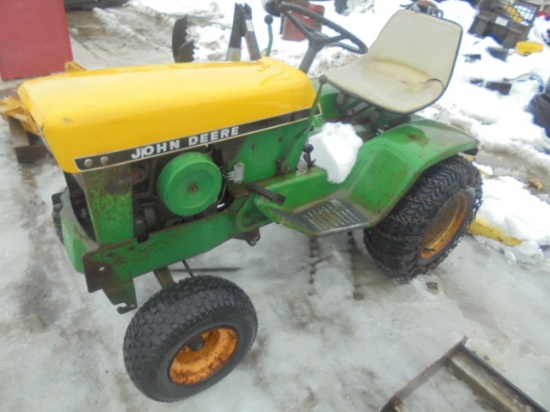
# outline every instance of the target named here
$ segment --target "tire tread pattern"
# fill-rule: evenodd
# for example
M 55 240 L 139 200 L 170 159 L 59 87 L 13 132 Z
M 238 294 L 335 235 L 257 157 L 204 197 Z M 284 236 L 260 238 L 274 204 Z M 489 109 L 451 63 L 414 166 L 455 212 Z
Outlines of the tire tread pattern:
M 167 353 L 186 331 L 195 326 L 211 320 L 222 319 L 228 315 L 245 319 L 252 324 L 253 335 L 245 349 L 244 354 L 248 352 L 255 338 L 257 327 L 257 316 L 252 303 L 244 291 L 228 280 L 211 276 L 200 276 L 182 280 L 160 291 L 151 298 L 140 308 L 131 321 L 127 329 L 123 345 L 124 361 L 128 374 L 138 389 L 151 398 L 161 401 L 173 401 L 178 399 L 167 398 L 152 390 L 148 378 L 155 370 Z
M 392 277 L 401 280 L 406 280 L 434 268 L 445 259 L 461 240 L 465 232 L 473 220 L 481 204 L 482 191 L 480 174 L 474 166 L 467 160 L 460 156 L 456 155 L 445 160 L 425 171 L 408 193 L 396 206 L 384 220 L 374 227 L 365 230 L 364 235 L 365 246 L 376 263 Z M 462 190 L 474 190 L 471 208 L 464 224 L 457 233 L 455 237 L 443 251 L 433 259 L 423 260 L 421 256 L 423 246 L 430 227 L 438 212 L 451 198 Z

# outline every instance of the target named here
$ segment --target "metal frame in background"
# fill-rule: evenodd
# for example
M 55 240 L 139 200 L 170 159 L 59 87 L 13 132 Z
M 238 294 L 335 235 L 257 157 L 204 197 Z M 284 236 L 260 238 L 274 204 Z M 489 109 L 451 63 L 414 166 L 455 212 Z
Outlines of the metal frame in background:
M 448 368 L 455 377 L 467 384 L 470 389 L 475 393 L 476 399 L 480 399 L 485 406 L 489 405 L 497 411 L 504 412 L 517 412 L 521 411 L 544 412 L 549 412 L 531 398 L 466 346 L 468 338 L 464 337 L 461 341 L 454 346 L 440 358 L 411 380 L 408 384 L 393 395 L 378 412 L 395 412 L 410 411 L 406 403 L 407 397 L 429 380 L 439 371 L 444 368 Z

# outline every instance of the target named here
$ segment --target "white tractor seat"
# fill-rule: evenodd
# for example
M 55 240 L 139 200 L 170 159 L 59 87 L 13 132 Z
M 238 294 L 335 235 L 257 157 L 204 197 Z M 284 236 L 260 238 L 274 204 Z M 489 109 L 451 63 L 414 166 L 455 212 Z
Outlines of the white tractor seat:
M 439 99 L 445 90 L 452 74 L 462 35 L 462 28 L 456 23 L 429 15 L 406 10 L 401 10 L 394 14 L 386 24 L 367 53 L 346 66 L 329 70 L 325 75 L 329 83 L 349 95 L 390 112 L 406 115 L 417 111 L 430 105 Z

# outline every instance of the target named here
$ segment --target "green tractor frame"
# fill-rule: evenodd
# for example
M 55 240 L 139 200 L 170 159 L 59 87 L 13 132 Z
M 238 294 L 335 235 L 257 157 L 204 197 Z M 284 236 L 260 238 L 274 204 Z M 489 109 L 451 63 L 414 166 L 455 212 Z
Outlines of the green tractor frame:
M 463 29 L 451 21 L 403 9 L 390 19 L 370 49 L 343 27 L 299 5 L 277 2 L 277 10 L 308 38 L 309 47 L 298 69 L 272 58 L 259 56 L 246 62 L 183 63 L 71 72 L 23 82 L 17 93 L 39 134 L 65 174 L 68 189 L 53 196 L 55 225 L 75 270 L 84 274 L 90 292 L 102 290 L 121 313 L 138 308 L 133 278 L 153 271 L 162 289 L 139 308 L 128 327 L 123 346 L 125 366 L 132 381 L 146 396 L 159 401 L 176 401 L 197 393 L 218 382 L 239 364 L 251 347 L 257 332 L 257 317 L 252 303 L 243 290 L 228 280 L 211 276 L 192 276 L 175 283 L 167 266 L 195 257 L 231 239 L 241 239 L 253 246 L 260 240 L 260 228 L 275 222 L 312 237 L 363 229 L 365 246 L 381 269 L 396 279 L 408 279 L 434 268 L 453 250 L 472 221 L 481 202 L 481 178 L 469 159 L 477 153 L 479 142 L 461 130 L 414 114 L 438 100 L 450 81 Z M 328 181 L 327 171 L 315 165 L 309 139 L 333 121 L 350 125 L 363 142 L 352 170 L 341 184 Z M 338 46 L 362 55 L 346 66 L 329 70 L 317 79 L 306 75 L 317 53 L 326 46 Z M 337 34 L 329 36 L 304 23 L 303 15 Z

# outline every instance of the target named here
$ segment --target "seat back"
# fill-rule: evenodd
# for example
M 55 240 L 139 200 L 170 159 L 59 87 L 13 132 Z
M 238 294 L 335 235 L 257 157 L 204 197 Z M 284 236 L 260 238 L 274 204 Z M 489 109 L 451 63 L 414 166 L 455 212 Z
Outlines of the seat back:
M 428 75 L 430 79 L 437 79 L 446 87 L 452 74 L 462 35 L 462 28 L 456 23 L 422 13 L 413 12 L 406 10 L 401 10 L 391 17 L 368 52 L 363 58 L 368 60 L 389 61 L 413 68 Z
M 346 66 L 330 70 L 325 75 L 328 82 L 348 94 L 385 110 L 401 114 L 409 114 L 428 106 L 440 98 L 447 86 L 453 71 L 462 35 L 462 28 L 456 23 L 429 15 L 408 10 L 400 10 L 390 18 L 367 53 Z

